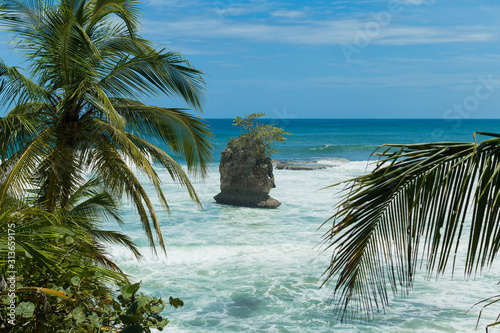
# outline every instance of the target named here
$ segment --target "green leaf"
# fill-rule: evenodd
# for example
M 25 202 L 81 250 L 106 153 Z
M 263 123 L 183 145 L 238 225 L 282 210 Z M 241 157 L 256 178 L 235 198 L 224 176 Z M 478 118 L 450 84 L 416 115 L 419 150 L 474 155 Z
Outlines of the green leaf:
M 323 236 L 324 246 L 333 252 L 329 266 L 324 273 L 324 284 L 335 279 L 334 300 L 343 317 L 383 310 L 389 301 L 388 285 L 396 295 L 397 291 L 411 290 L 418 267 L 425 267 L 428 277 L 444 273 L 447 267 L 455 271 L 455 257 L 462 255 L 459 244 L 466 243 L 464 275 L 469 276 L 491 266 L 500 249 L 500 190 L 500 134 L 478 133 L 495 137 L 478 143 L 466 142 L 445 142 L 383 145 L 376 155 L 380 157 L 372 172 L 345 182 L 344 198 L 337 206 L 337 211 L 329 220 L 332 224 Z
M 137 301 L 137 310 L 141 309 L 143 306 L 147 304 L 150 298 L 149 296 L 143 295 L 139 297 Z
M 170 321 L 166 318 L 164 319 L 160 322 L 157 325 L 157 330 L 158 328 L 161 332 L 164 326 L 165 327 Z
M 138 316 L 130 315 L 119 315 L 120 320 L 126 325 L 137 324 L 141 322 L 142 317 Z
M 134 315 L 136 312 L 138 308 L 138 301 L 134 301 L 129 307 L 126 312 L 127 315 Z
M 141 283 L 139 282 L 132 285 L 125 285 L 121 287 L 121 294 L 125 300 L 130 301 L 132 296 L 133 295 L 139 290 L 140 286 Z
M 151 309 L 153 312 L 160 313 L 164 310 L 165 307 L 163 306 L 153 306 Z
M 73 243 L 74 241 L 73 237 L 69 236 L 68 235 L 65 239 L 65 243 L 68 245 Z
M 89 319 L 91 323 L 93 326 L 98 328 L 102 326 L 99 316 L 94 312 L 89 316 Z
M 78 276 L 74 276 L 71 280 L 71 282 L 74 286 L 78 286 L 80 283 L 80 278 Z
M 128 326 L 123 329 L 122 332 L 123 333 L 142 333 L 143 331 L 143 330 L 142 326 L 138 325 L 131 325 L 133 326 Z
M 79 325 L 83 322 L 85 321 L 85 316 L 82 309 L 79 306 L 72 311 L 72 315 L 75 320 L 77 325 Z
M 184 303 L 180 298 L 173 298 L 171 295 L 169 298 L 169 304 L 175 308 L 183 307 Z
M 22 302 L 18 304 L 15 311 L 16 314 L 26 318 L 32 317 L 35 309 L 35 305 L 33 303 L 29 302 Z
M 114 301 L 113 301 L 112 305 L 115 312 L 116 311 L 118 313 L 120 313 L 122 309 L 121 308 L 120 304 L 118 302 Z

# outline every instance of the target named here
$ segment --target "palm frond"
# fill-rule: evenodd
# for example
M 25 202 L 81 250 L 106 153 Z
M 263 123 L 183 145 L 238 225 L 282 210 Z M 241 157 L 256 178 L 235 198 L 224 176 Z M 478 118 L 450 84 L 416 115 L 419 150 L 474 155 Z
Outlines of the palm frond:
M 17 67 L 10 67 L 0 60 L 0 105 L 9 107 L 8 106 L 12 103 L 22 104 L 35 101 L 42 102 L 47 102 L 50 98 L 50 93 L 42 87 L 23 75 Z
M 115 100 L 116 109 L 126 120 L 131 131 L 142 138 L 156 138 L 168 146 L 173 153 L 178 154 L 184 158 L 187 162 L 188 170 L 205 174 L 209 163 L 212 159 L 211 154 L 212 146 L 210 141 L 212 137 L 207 125 L 203 120 L 190 114 L 183 109 L 164 108 L 152 106 L 146 106 L 140 103 L 129 100 Z
M 93 4 L 91 19 L 88 25 L 88 30 L 93 29 L 97 23 L 98 23 L 108 16 L 113 14 L 119 17 L 126 25 L 131 36 L 135 35 L 139 21 L 138 8 L 139 2 L 134 0 L 96 0 Z
M 61 237 L 61 230 L 57 230 L 47 227 L 59 218 L 56 215 L 34 207 L 25 208 L 13 207 L 6 209 L 3 206 L 0 210 L 0 263 L 4 268 L 7 263 L 7 253 L 12 251 L 9 248 L 9 229 L 15 230 L 15 251 L 18 253 L 27 253 L 31 256 L 32 260 L 42 267 L 44 267 L 53 273 L 60 272 L 59 259 L 66 251 L 54 243 L 45 240 Z M 32 232 L 36 229 L 36 233 Z
M 105 186 L 115 193 L 125 193 L 133 202 L 137 210 L 151 247 L 155 248 L 155 243 L 150 224 L 150 218 L 155 230 L 160 247 L 165 251 L 165 246 L 157 217 L 152 204 L 147 194 L 142 185 L 132 170 L 124 159 L 124 155 L 115 149 L 116 148 L 104 139 L 95 143 L 92 155 L 87 154 L 88 158 L 84 163 L 92 167 L 92 171 L 96 177 L 100 178 Z
M 33 172 L 43 161 L 43 159 L 49 155 L 53 148 L 51 144 L 53 134 L 51 130 L 47 129 L 25 147 L 15 153 L 0 165 L 0 203 L 8 193 L 14 197 L 19 197 L 23 196 L 25 190 L 30 189 L 33 178 Z
M 3 161 L 4 160 L 12 156 L 14 153 L 19 151 L 36 138 L 45 128 L 44 124 L 40 122 L 40 115 L 37 109 L 41 106 L 37 103 L 25 103 L 27 104 L 22 104 L 15 108 L 5 117 L 0 119 L 0 155 Z
M 387 287 L 389 283 L 394 293 L 411 288 L 419 260 L 425 266 L 428 276 L 435 272 L 441 275 L 450 264 L 454 267 L 457 256 L 464 255 L 466 260 L 464 273 L 468 276 L 490 265 L 494 259 L 500 246 L 499 212 L 500 208 L 500 139 L 496 138 L 478 143 L 444 142 L 408 145 L 383 145 L 387 149 L 378 154 L 381 158 L 372 172 L 349 181 L 344 199 L 338 206 L 338 212 L 331 218 L 333 225 L 323 236 L 326 249 L 333 252 L 329 267 L 324 274 L 326 284 L 336 278 L 334 296 L 337 300 L 338 309 L 345 315 L 384 308 L 388 301 Z M 460 253 L 458 244 L 468 237 L 468 253 Z M 470 223 L 470 229 L 465 226 Z
M 99 218 L 103 217 L 114 220 L 120 224 L 124 223 L 120 215 L 121 212 L 117 198 L 107 191 L 105 190 L 101 180 L 95 178 L 91 178 L 74 192 L 69 199 L 68 206 L 71 215 L 82 216 L 87 216 L 91 218 Z
M 142 52 L 129 58 L 124 58 L 119 62 L 115 66 L 106 77 L 103 78 L 99 84 L 105 91 L 114 96 L 122 98 L 131 98 L 138 99 L 155 97 L 161 94 L 169 96 L 180 96 L 188 103 L 199 109 L 203 99 L 204 81 L 201 75 L 202 73 L 189 65 L 179 54 L 172 52 L 159 51 Z
M 0 119 L 0 202 L 21 198 L 32 189 L 36 189 L 37 203 L 52 212 L 64 209 L 93 217 L 95 213 L 118 219 L 110 193 L 98 193 L 90 189 L 78 190 L 85 182 L 85 172 L 91 172 L 102 181 L 105 188 L 117 196 L 124 194 L 132 198 L 150 243 L 154 244 L 153 227 L 161 247 L 165 249 L 158 221 L 152 203 L 131 166 L 144 173 L 153 184 L 161 203 L 169 209 L 154 162 L 166 167 L 172 178 L 186 187 L 191 198 L 199 202 L 193 187 L 183 170 L 173 158 L 146 141 L 155 136 L 170 147 L 171 152 L 186 159 L 188 170 L 204 175 L 211 158 L 210 133 L 205 122 L 183 110 L 148 107 L 132 100 L 162 96 L 178 96 L 196 108 L 201 108 L 204 91 L 202 73 L 191 66 L 188 61 L 177 53 L 160 49 L 138 35 L 138 0 L 79 0 L 47 1 L 16 0 L 0 2 L 0 21 L 8 31 L 14 34 L 13 46 L 24 54 L 28 63 L 27 75 L 20 69 L 0 63 L 0 105 L 15 104 L 7 117 Z M 84 200 L 76 199 L 79 194 L 92 195 Z M 119 240 L 118 236 L 109 234 L 110 239 Z M 130 244 L 125 238 L 121 238 L 122 244 Z M 103 252 L 103 264 L 107 261 Z
M 187 175 L 179 164 L 170 156 L 164 151 L 159 148 L 148 141 L 139 137 L 135 136 L 131 134 L 128 134 L 129 139 L 146 155 L 151 157 L 155 163 L 157 163 L 166 169 L 169 173 L 171 177 L 174 181 L 178 182 L 187 189 L 191 199 L 192 199 L 201 205 L 198 197 L 194 188 L 189 179 Z M 160 198 L 161 202 L 167 203 L 166 198 Z M 160 195 L 163 195 L 162 191 Z M 167 207 L 168 210 L 168 204 Z
M 86 103 L 88 103 L 92 108 L 93 112 L 97 112 L 103 116 L 99 118 L 104 120 L 121 131 L 125 128 L 125 122 L 122 116 L 116 110 L 113 104 L 109 98 L 100 87 L 92 85 L 89 87 L 87 86 L 84 88 L 89 90 L 82 93 L 82 97 Z

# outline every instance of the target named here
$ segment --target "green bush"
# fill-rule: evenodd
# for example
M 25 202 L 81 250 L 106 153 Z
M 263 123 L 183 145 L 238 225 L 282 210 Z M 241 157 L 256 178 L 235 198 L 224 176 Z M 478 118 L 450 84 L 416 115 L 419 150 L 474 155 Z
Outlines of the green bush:
M 289 133 L 285 132 L 283 128 L 278 127 L 274 125 L 264 124 L 258 122 L 258 118 L 265 116 L 265 113 L 253 113 L 244 117 L 245 118 L 236 117 L 233 123 L 234 126 L 238 126 L 243 130 L 239 137 L 233 138 L 229 141 L 229 147 L 242 148 L 257 152 L 257 155 L 267 156 L 268 157 L 277 152 L 273 147 L 273 143 L 285 143 L 286 135 L 292 135 Z
M 161 329 L 169 323 L 161 314 L 167 303 L 160 298 L 151 297 L 138 292 L 140 283 L 131 284 L 128 277 L 106 256 L 104 243 L 98 241 L 105 238 L 112 243 L 127 244 L 130 240 L 125 236 L 115 232 L 102 230 L 87 209 L 87 216 L 75 215 L 71 211 L 57 212 L 48 212 L 35 206 L 22 206 L 6 209 L 0 207 L 0 331 L 21 332 L 65 333 L 71 332 L 150 332 L 151 328 Z M 182 301 L 171 297 L 168 303 L 176 308 L 183 305 Z M 9 306 L 13 301 L 15 305 L 15 320 L 13 323 Z M 94 205 L 100 196 L 96 195 L 92 201 Z M 129 243 L 129 249 L 136 251 L 134 245 Z M 81 204 L 76 207 L 82 208 Z

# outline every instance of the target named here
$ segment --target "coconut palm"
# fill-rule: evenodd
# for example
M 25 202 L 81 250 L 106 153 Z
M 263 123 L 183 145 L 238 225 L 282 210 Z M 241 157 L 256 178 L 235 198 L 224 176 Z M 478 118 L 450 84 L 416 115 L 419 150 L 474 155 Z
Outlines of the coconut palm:
M 118 201 L 109 193 L 103 191 L 98 179 L 92 179 L 70 196 L 68 208 L 51 212 L 32 201 L 28 203 L 10 200 L 7 205 L 0 206 L 0 287 L 1 307 L 8 305 L 10 298 L 5 297 L 13 290 L 12 279 L 7 286 L 4 277 L 12 278 L 12 271 L 18 272 L 18 283 L 15 287 L 16 303 L 23 315 L 19 316 L 15 326 L 10 325 L 6 310 L 0 316 L 0 331 L 25 332 L 63 332 L 74 331 L 83 332 L 96 331 L 90 327 L 94 316 L 96 326 L 106 325 L 115 327 L 122 321 L 117 318 L 110 324 L 111 309 L 108 305 L 113 303 L 113 310 L 116 306 L 114 288 L 124 285 L 130 285 L 128 278 L 115 264 L 107 252 L 110 244 L 122 245 L 132 251 L 136 256 L 140 255 L 135 245 L 129 237 L 114 231 L 102 230 L 102 220 L 106 218 L 121 221 L 119 216 Z M 137 316 L 138 321 L 143 316 Z
M 63 211 L 50 212 L 34 204 L 19 202 L 0 207 L 0 276 L 8 270 L 8 253 L 13 251 L 13 246 L 20 262 L 24 263 L 21 257 L 26 255 L 31 258 L 29 266 L 37 271 L 43 269 L 49 274 L 56 276 L 64 272 L 76 274 L 80 274 L 82 270 L 91 269 L 105 273 L 105 277 L 120 281 L 127 281 L 125 277 L 106 251 L 109 244 L 122 245 L 133 253 L 138 258 L 142 257 L 130 237 L 115 231 L 102 230 L 102 218 L 111 219 L 123 224 L 119 215 L 118 202 L 109 193 L 102 191 L 96 179 L 92 179 L 70 196 L 70 206 Z
M 192 199 L 199 203 L 197 195 L 185 172 L 173 157 L 179 156 L 185 159 L 188 170 L 196 174 L 203 175 L 211 158 L 210 132 L 204 122 L 184 109 L 149 106 L 145 101 L 164 96 L 178 96 L 198 110 L 203 99 L 204 83 L 201 72 L 195 69 L 179 53 L 157 48 L 138 34 L 138 0 L 21 0 L 17 1 L 1 1 L 0 18 L 7 30 L 13 34 L 12 46 L 26 57 L 27 71 L 8 66 L 0 61 L 0 106 L 12 108 L 0 122 L 0 202 L 7 197 L 21 198 L 29 188 L 39 188 L 38 198 L 48 211 L 63 210 L 68 207 L 71 194 L 85 182 L 85 174 L 101 179 L 108 190 L 115 194 L 128 196 L 135 205 L 150 243 L 154 247 L 154 227 L 160 247 L 165 248 L 154 206 L 134 172 L 142 172 L 153 184 L 161 204 L 168 210 L 167 200 L 161 187 L 162 182 L 153 164 L 166 168 L 171 178 L 186 187 Z M 169 148 L 169 154 L 150 142 L 152 138 Z
M 334 299 L 342 316 L 368 314 L 372 310 L 381 310 L 388 304 L 388 289 L 389 284 L 394 293 L 407 291 L 411 287 L 419 263 L 423 264 L 429 277 L 434 274 L 440 275 L 448 268 L 454 269 L 457 258 L 465 257 L 465 277 L 477 273 L 491 265 L 500 248 L 500 134 L 478 133 L 493 137 L 479 143 L 445 142 L 404 145 L 384 145 L 385 149 L 379 153 L 380 159 L 372 172 L 349 181 L 335 215 L 331 217 L 332 225 L 324 236 L 324 242 L 328 250 L 333 252 L 330 264 L 324 275 L 326 284 L 335 280 Z M 466 251 L 460 251 L 460 242 L 467 242 Z

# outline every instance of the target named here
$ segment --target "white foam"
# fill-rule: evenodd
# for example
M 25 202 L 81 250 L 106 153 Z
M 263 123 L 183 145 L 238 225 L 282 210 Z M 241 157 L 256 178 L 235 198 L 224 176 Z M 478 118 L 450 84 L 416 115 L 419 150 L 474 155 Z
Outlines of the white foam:
M 425 281 L 423 272 L 419 271 L 415 284 L 415 290 L 407 298 L 392 301 L 386 315 L 377 315 L 373 321 L 341 326 L 333 315 L 333 308 L 327 302 L 333 286 L 319 290 L 320 276 L 327 267 L 330 253 L 320 254 L 318 244 L 325 229 L 315 231 L 333 212 L 333 206 L 339 199 L 339 189 L 321 189 L 329 185 L 363 174 L 373 167 L 365 161 L 340 162 L 333 168 L 312 171 L 282 170 L 275 173 L 276 188 L 269 193 L 283 204 L 276 210 L 254 209 L 219 205 L 214 203 L 213 196 L 219 192 L 219 177 L 217 168 L 213 167 L 204 181 L 197 180 L 193 182 L 205 210 L 199 210 L 182 188 L 171 184 L 168 174 L 163 171 L 158 172 L 165 181 L 165 193 L 172 209 L 171 217 L 157 208 L 167 246 L 168 257 L 151 255 L 135 213 L 131 210 L 125 211 L 126 231 L 144 246 L 140 249 L 145 255 L 143 262 L 137 262 L 132 255 L 119 246 L 110 249 L 120 266 L 128 273 L 143 281 L 143 290 L 166 299 L 171 295 L 185 300 L 185 306 L 180 309 L 166 308 L 165 313 L 172 322 L 166 328 L 166 332 L 237 332 L 250 331 L 269 332 L 282 331 L 299 332 L 306 331 L 329 332 L 333 330 L 344 332 L 417 332 L 421 331 L 444 332 L 474 332 L 478 309 L 465 313 L 474 303 L 495 293 L 499 270 L 494 270 L 475 281 L 464 281 L 459 269 L 454 280 L 448 275 L 437 280 Z M 496 319 L 491 311 L 483 315 L 479 328 Z M 154 199 L 153 186 L 147 185 L 147 190 Z

